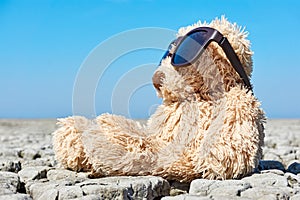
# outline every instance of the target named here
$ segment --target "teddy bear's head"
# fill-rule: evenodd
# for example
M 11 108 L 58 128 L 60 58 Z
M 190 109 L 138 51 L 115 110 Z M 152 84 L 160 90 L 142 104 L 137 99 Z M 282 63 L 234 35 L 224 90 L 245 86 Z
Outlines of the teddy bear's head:
M 165 103 L 179 102 L 189 100 L 202 100 L 206 101 L 220 98 L 224 93 L 229 91 L 231 88 L 236 86 L 245 87 L 243 80 L 233 67 L 231 64 L 222 48 L 215 42 L 211 42 L 205 49 L 203 53 L 190 65 L 177 67 L 172 65 L 171 56 L 167 56 L 163 58 L 159 66 L 153 76 L 153 84 L 157 91 L 158 96 L 162 97 Z M 223 36 L 227 38 L 233 49 L 239 59 L 248 78 L 250 78 L 252 70 L 252 52 L 250 49 L 250 42 L 246 38 L 248 34 L 247 32 L 236 24 L 232 24 L 223 17 L 220 19 L 216 19 L 209 23 L 203 23 L 199 22 L 193 25 L 181 28 L 178 30 L 177 38 L 181 38 L 194 29 L 200 27 L 208 27 L 213 28 L 220 32 Z M 176 42 L 169 46 L 169 54 L 172 55 L 176 48 Z

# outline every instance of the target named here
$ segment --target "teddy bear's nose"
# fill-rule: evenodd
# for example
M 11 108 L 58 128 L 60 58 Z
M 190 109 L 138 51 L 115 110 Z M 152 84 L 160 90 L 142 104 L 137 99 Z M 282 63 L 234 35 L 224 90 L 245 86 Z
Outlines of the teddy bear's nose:
M 160 71 L 156 71 L 153 76 L 152 79 L 153 84 L 155 88 L 159 91 L 160 91 L 160 87 L 162 86 L 163 79 L 165 78 L 165 74 L 164 73 Z

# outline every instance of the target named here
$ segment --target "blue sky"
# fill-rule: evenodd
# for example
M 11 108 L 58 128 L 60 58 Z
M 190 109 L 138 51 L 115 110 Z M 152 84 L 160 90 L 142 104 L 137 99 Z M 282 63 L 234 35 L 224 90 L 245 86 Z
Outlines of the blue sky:
M 84 0 L 62 1 L 33 0 L 21 1 L 0 0 L 0 118 L 52 118 L 69 116 L 73 114 L 72 105 L 73 88 L 80 68 L 91 53 L 100 44 L 114 36 L 128 30 L 147 27 L 157 27 L 175 30 L 182 26 L 188 25 L 200 20 L 210 21 L 216 17 L 224 15 L 231 21 L 243 26 L 250 32 L 249 38 L 254 52 L 254 71 L 252 81 L 254 90 L 269 118 L 300 118 L 300 61 L 300 41 L 298 37 L 300 33 L 300 2 L 296 0 L 279 1 L 275 0 L 261 1 L 248 0 L 244 1 L 234 0 L 225 1 L 217 0 L 206 1 L 142 0 L 110 0 L 104 1 L 98 0 L 82 1 Z M 95 102 L 96 115 L 105 112 L 112 112 L 111 101 L 115 86 L 120 83 L 124 84 L 122 77 L 138 66 L 151 63 L 158 63 L 164 51 L 157 49 L 144 49 L 140 51 L 131 52 L 116 59 L 99 82 L 95 96 Z M 150 113 L 155 109 L 155 105 L 160 103 L 151 85 L 147 84 L 133 92 L 128 104 L 124 104 L 124 99 L 117 99 L 118 106 L 128 106 L 130 118 L 148 118 Z M 151 70 L 138 77 L 146 82 L 151 78 Z M 163 39 L 162 43 L 166 48 L 171 38 Z M 146 36 L 141 35 L 139 39 L 147 40 Z M 102 59 L 104 55 L 98 55 L 100 64 Z M 123 44 L 120 44 L 114 48 L 121 48 Z

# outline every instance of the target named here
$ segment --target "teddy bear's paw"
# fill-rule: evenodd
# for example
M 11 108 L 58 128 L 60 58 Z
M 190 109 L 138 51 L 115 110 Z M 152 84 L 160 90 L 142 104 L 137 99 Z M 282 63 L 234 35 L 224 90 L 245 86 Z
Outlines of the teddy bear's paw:
M 88 171 L 91 169 L 91 165 L 89 164 L 83 149 L 82 141 L 81 140 L 82 132 L 90 127 L 91 121 L 84 117 L 76 116 L 72 116 L 74 117 L 69 117 L 61 119 L 58 119 L 58 123 L 61 127 L 56 130 L 53 134 L 53 146 L 57 160 L 61 163 L 63 167 L 77 171 Z
M 96 178 L 100 178 L 105 177 L 105 173 L 101 170 L 100 169 L 97 171 L 96 171 L 92 168 L 90 172 L 88 174 L 88 178 L 92 178 L 90 179 Z

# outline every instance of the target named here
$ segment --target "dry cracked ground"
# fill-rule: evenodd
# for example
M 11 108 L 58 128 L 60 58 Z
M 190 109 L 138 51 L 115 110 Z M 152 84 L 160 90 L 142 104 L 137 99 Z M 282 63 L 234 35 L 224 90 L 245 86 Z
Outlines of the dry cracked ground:
M 86 173 L 79 173 L 59 168 L 54 158 L 51 142 L 51 133 L 56 129 L 55 120 L 7 120 L 1 119 L 0 125 L 0 200 L 19 200 L 34 199 L 48 200 L 69 199 L 86 200 L 109 199 L 156 199 L 171 200 L 214 199 L 230 200 L 239 199 L 261 199 L 265 200 L 280 199 L 300 200 L 300 120 L 268 120 L 267 122 L 264 152 L 264 157 L 255 173 L 249 176 L 239 180 L 226 180 L 222 181 L 199 179 L 193 181 L 189 184 L 183 184 L 175 182 L 169 182 L 159 177 L 148 176 L 146 177 L 113 177 L 94 179 L 90 179 Z

